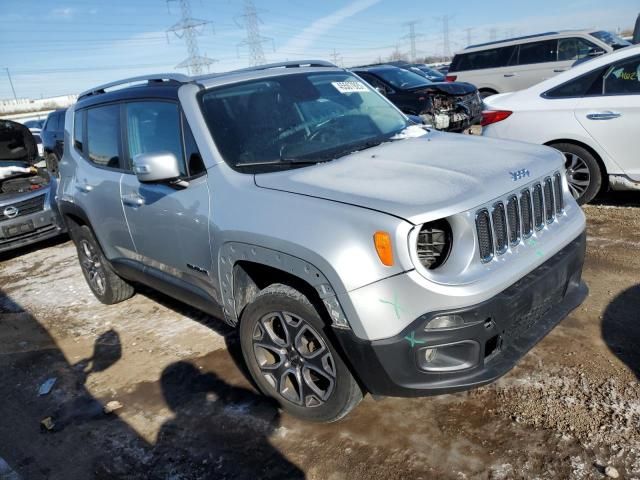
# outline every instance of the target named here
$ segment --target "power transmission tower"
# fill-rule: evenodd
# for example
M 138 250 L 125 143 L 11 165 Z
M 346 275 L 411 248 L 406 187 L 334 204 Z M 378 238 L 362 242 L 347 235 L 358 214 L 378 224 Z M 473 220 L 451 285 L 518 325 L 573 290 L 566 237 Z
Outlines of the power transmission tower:
M 17 103 L 17 97 L 10 72 L 8 67 L 5 67 L 5 68 L 13 94 L 14 98 L 16 101 Z
M 261 22 L 254 4 L 252 0 L 244 0 L 244 8 L 243 14 L 238 17 L 242 19 L 242 24 L 236 19 L 237 24 L 244 27 L 247 35 L 246 39 L 238 44 L 238 47 L 247 46 L 249 50 L 249 61 L 251 66 L 255 66 L 267 63 L 266 62 L 262 44 L 266 42 L 272 42 L 272 39 L 260 35 L 259 26 Z
M 335 65 L 338 65 L 343 66 L 343 60 L 341 54 L 338 53 L 334 47 L 332 54 L 328 55 L 331 57 L 332 61 Z
M 167 30 L 167 40 L 169 33 L 173 33 L 177 37 L 185 40 L 188 52 L 188 57 L 182 62 L 175 67 L 178 68 L 186 68 L 191 75 L 197 75 L 203 73 L 203 67 L 207 68 L 216 61 L 205 56 L 200 56 L 197 37 L 202 34 L 205 26 L 212 23 L 209 21 L 191 17 L 191 9 L 190 0 L 167 0 L 168 7 L 172 1 L 178 1 L 180 5 L 181 15 L 181 19 L 175 24 Z
M 495 41 L 497 37 L 497 28 L 494 27 L 489 29 L 489 40 L 491 41 Z
M 467 39 L 467 46 L 468 46 L 472 44 L 472 31 L 475 29 L 471 28 L 465 28 Z
M 445 15 L 441 17 L 436 17 L 437 22 L 442 22 L 443 46 L 443 59 L 450 59 L 451 55 L 450 41 L 449 22 L 455 17 L 452 15 Z
M 409 29 L 409 34 L 403 37 L 404 39 L 408 38 L 410 42 L 410 56 L 411 62 L 416 62 L 416 39 L 419 35 L 415 31 L 415 25 L 420 22 L 416 21 L 409 21 L 404 23 L 403 22 L 403 26 L 407 26 Z

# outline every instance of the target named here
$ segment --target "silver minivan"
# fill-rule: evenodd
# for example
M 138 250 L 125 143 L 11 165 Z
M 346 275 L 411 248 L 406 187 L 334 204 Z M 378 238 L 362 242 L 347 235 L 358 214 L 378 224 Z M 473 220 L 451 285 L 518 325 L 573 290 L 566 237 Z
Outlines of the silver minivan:
M 531 86 L 568 69 L 577 61 L 592 56 L 597 56 L 631 44 L 611 32 L 587 30 L 570 30 L 558 32 L 550 32 L 479 44 L 469 46 L 454 56 L 446 80 L 474 83 L 483 98 L 494 94 L 520 90 Z

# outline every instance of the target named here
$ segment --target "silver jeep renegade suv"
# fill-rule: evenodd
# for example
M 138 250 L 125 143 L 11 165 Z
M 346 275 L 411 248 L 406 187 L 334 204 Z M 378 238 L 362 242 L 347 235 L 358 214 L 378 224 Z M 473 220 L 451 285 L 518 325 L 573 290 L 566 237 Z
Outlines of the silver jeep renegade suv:
M 309 420 L 332 421 L 345 416 L 364 395 L 419 396 L 464 390 L 491 382 L 505 373 L 585 297 L 587 289 L 581 278 L 585 247 L 585 217 L 567 189 L 562 155 L 551 148 L 433 131 L 413 123 L 376 91 L 349 72 L 322 61 L 290 62 L 194 78 L 171 74 L 129 79 L 86 91 L 66 114 L 64 152 L 60 167 L 59 206 L 74 239 L 85 278 L 99 301 L 110 304 L 132 297 L 135 284 L 146 284 L 237 326 L 244 359 L 257 387 L 291 413 Z

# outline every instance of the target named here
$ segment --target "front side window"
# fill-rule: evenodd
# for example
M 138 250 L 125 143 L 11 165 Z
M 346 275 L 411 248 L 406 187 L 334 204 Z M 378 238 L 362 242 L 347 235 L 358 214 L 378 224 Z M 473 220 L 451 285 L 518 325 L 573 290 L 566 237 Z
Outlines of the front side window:
M 178 160 L 182 177 L 187 176 L 181 137 L 180 113 L 177 104 L 168 102 L 141 101 L 128 103 L 126 105 L 128 152 L 130 160 L 140 153 L 152 153 L 169 152 L 174 154 Z
M 571 61 L 583 58 L 589 55 L 591 51 L 601 50 L 592 43 L 577 37 L 573 38 L 562 38 L 558 40 L 558 61 Z
M 603 88 L 605 95 L 621 95 L 640 94 L 640 57 L 637 57 L 612 65 L 605 75 Z
M 233 167 L 246 172 L 257 170 L 261 171 L 327 161 L 387 141 L 408 126 L 408 120 L 385 100 L 353 74 L 344 72 L 290 74 L 211 89 L 203 92 L 200 97 L 202 111 L 217 147 L 226 162 Z
M 518 64 L 521 65 L 541 63 L 551 62 L 555 62 L 557 58 L 557 40 L 547 40 L 536 42 L 526 43 L 519 45 L 519 51 Z
M 74 139 L 73 144 L 76 149 L 80 152 L 84 151 L 83 150 L 83 141 L 84 119 L 84 110 L 80 110 L 75 112 L 74 117 L 74 130 L 73 135 Z
M 120 168 L 119 146 L 120 130 L 119 113 L 120 109 L 118 104 L 98 107 L 87 109 L 87 143 L 88 159 L 93 163 L 99 166 L 111 168 Z

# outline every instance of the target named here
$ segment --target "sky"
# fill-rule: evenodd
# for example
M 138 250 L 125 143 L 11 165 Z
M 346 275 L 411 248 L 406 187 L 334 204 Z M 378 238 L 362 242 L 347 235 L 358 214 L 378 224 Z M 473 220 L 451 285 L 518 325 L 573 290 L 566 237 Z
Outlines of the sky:
M 326 59 L 347 66 L 372 62 L 385 57 L 395 50 L 405 53 L 410 51 L 408 22 L 415 22 L 417 55 L 440 55 L 444 54 L 443 17 L 448 19 L 451 52 L 465 48 L 470 37 L 472 43 L 488 41 L 493 33 L 497 39 L 560 29 L 593 28 L 616 31 L 632 27 L 640 10 L 640 0 L 567 0 L 506 1 L 502 0 L 410 1 L 384 0 L 253 0 L 261 21 L 258 25 L 264 40 L 262 46 L 267 62 L 306 59 Z M 175 67 L 188 57 L 185 41 L 167 30 L 180 20 L 180 0 L 149 0 L 0 0 L 0 99 L 13 97 L 7 75 L 8 67 L 18 98 L 36 98 L 77 93 L 96 85 L 127 77 L 158 72 L 188 72 Z M 201 27 L 197 38 L 200 54 L 216 60 L 210 67 L 211 73 L 249 66 L 249 51 L 242 43 L 247 37 L 243 22 L 244 0 L 190 0 L 192 17 L 212 22 Z

